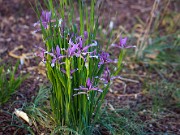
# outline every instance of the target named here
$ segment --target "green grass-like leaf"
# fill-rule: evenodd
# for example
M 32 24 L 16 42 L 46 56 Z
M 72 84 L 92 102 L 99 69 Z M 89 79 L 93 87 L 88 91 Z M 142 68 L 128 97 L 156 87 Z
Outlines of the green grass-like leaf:
M 5 70 L 5 67 L 3 66 L 0 67 L 0 105 L 1 105 L 7 102 L 11 96 L 13 94 L 14 94 L 21 84 L 26 78 L 28 76 L 23 76 L 21 75 L 17 77 L 15 77 L 16 72 L 19 64 L 16 64 L 16 65 L 13 70 L 12 68 Z

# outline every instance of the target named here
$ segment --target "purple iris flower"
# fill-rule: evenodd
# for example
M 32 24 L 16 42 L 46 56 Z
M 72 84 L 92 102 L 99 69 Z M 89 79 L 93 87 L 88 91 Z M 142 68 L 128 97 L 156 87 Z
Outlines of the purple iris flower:
M 83 48 L 83 45 L 86 40 L 87 40 L 88 36 L 88 32 L 86 30 L 84 33 L 84 39 L 80 36 L 76 38 L 77 41 L 79 45 L 79 47 L 82 51 Z
M 110 57 L 109 53 L 103 52 L 100 54 L 100 61 L 98 65 L 99 67 L 104 64 L 113 63 L 113 62 L 114 61 L 109 58 Z
M 39 22 L 34 23 L 34 28 L 36 25 L 40 25 L 40 22 L 41 21 L 44 28 L 47 29 L 48 29 L 48 25 L 51 21 L 51 11 L 42 11 L 41 16 L 40 17 L 40 21 L 37 21 Z M 42 29 L 38 29 L 34 32 L 40 31 Z
M 73 55 L 78 55 L 76 53 L 78 49 L 78 44 L 73 43 L 71 39 L 70 38 L 69 43 L 70 47 L 68 48 L 67 53 L 68 53 L 68 57 L 75 56 Z
M 52 68 L 53 66 L 54 68 L 56 61 L 58 61 L 65 57 L 66 56 L 61 55 L 60 53 L 60 49 L 58 45 L 56 47 L 56 51 L 53 51 L 53 53 L 47 53 L 53 57 L 51 64 Z M 62 63 L 64 62 L 60 63 L 60 64 L 64 64 Z
M 111 80 L 110 71 L 106 65 L 106 69 L 105 69 L 103 74 L 102 77 L 102 78 L 99 79 L 104 82 L 106 84 L 110 82 Z
M 76 90 L 81 90 L 84 92 L 79 92 L 76 94 L 73 95 L 76 96 L 74 95 L 86 94 L 88 97 L 89 99 L 88 92 L 91 91 L 97 91 L 102 93 L 104 91 L 102 90 L 97 87 L 95 87 L 93 86 L 91 81 L 89 77 L 86 82 L 86 87 L 82 86 L 81 86 L 77 89 L 73 89 Z
M 82 86 L 80 86 L 79 90 L 89 91 L 93 91 L 104 92 L 102 90 L 97 87 L 93 87 L 92 83 L 89 77 L 86 82 L 86 87 Z
M 104 92 L 102 90 L 97 87 L 93 87 L 92 83 L 89 77 L 86 82 L 86 87 L 80 86 L 79 90 L 80 88 L 80 90 L 91 91 L 91 90 L 95 91 Z
M 42 24 L 46 30 L 48 27 L 48 23 L 50 23 L 51 19 L 51 12 L 49 11 L 42 11 L 42 14 L 40 18 L 42 22 Z
M 126 37 L 124 38 L 120 37 L 120 39 L 119 44 L 113 44 L 110 46 L 115 47 L 122 49 L 127 48 L 135 48 L 137 46 L 127 45 L 127 42 L 128 38 Z
M 104 84 L 108 84 L 109 82 L 114 80 L 117 79 L 122 79 L 122 77 L 120 76 L 111 76 L 111 74 L 109 69 L 106 65 L 106 67 L 103 74 L 102 75 L 101 79 L 100 77 L 101 82 L 102 80 Z
M 94 53 L 94 51 L 92 52 L 88 52 L 88 50 L 90 47 L 97 46 L 97 42 L 96 41 L 93 43 L 87 46 L 83 47 L 84 39 L 83 41 L 82 37 L 77 37 L 76 39 L 77 43 L 73 43 L 73 42 L 70 38 L 69 43 L 70 47 L 68 49 L 68 56 L 74 56 L 75 54 L 76 57 L 83 57 L 83 59 L 85 59 L 83 56 L 87 55 L 85 54 L 90 54 Z
M 76 57 L 82 56 L 85 60 L 84 56 L 88 54 L 95 54 L 93 53 L 97 51 L 95 50 L 92 52 L 88 52 L 88 50 L 90 47 L 97 46 L 97 42 L 95 40 L 94 43 L 91 44 L 84 47 L 83 48 L 84 40 L 83 41 L 82 37 L 78 37 L 77 39 L 79 40 L 78 45 L 78 51 L 76 55 L 78 56 Z

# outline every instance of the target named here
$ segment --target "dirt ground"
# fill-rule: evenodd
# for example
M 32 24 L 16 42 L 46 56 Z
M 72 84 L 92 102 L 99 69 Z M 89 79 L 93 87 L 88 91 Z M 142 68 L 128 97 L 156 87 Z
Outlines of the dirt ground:
M 35 35 L 32 33 L 34 29 L 32 24 L 38 20 L 28 1 L 24 0 L 0 0 L 0 64 L 15 64 L 19 57 L 10 56 L 9 53 L 14 49 L 22 45 L 21 49 L 15 52 L 15 55 L 19 56 L 23 54 L 32 53 L 36 53 L 36 48 L 34 48 L 34 45 L 38 45 L 43 46 L 40 33 Z M 180 134 L 180 112 L 179 108 L 175 108 L 171 109 L 171 112 L 166 112 L 166 115 L 162 116 L 161 118 L 155 119 L 151 115 L 147 110 L 148 106 L 151 106 L 151 97 L 143 93 L 143 81 L 157 77 L 156 73 L 149 75 L 146 71 L 143 66 L 137 64 L 136 68 L 133 68 L 135 75 L 128 74 L 128 70 L 121 73 L 128 78 L 136 81 L 126 81 L 126 90 L 124 90 L 123 83 L 116 81 L 107 96 L 108 103 L 112 105 L 116 108 L 120 107 L 129 108 L 133 110 L 138 112 L 140 120 L 146 123 L 149 121 L 153 121 L 147 126 L 146 130 L 152 134 L 156 132 L 160 132 L 172 134 Z M 103 27 L 108 26 L 110 21 L 114 21 L 114 28 L 118 28 L 119 26 L 123 26 L 129 32 L 133 26 L 138 22 L 137 16 L 141 18 L 145 22 L 152 8 L 154 0 L 136 0 L 138 1 L 130 0 L 125 1 L 123 0 L 105 0 L 101 6 L 100 15 L 100 22 L 104 21 Z M 39 88 L 39 84 L 42 84 L 48 81 L 43 76 L 41 70 L 37 70 L 35 66 L 39 64 L 40 60 L 37 58 L 32 58 L 29 56 L 24 60 L 24 64 L 20 67 L 22 73 L 29 73 L 29 77 L 23 83 L 20 88 L 16 94 L 12 96 L 11 100 L 0 108 L 7 111 L 12 112 L 14 111 L 14 108 L 19 108 L 23 106 L 22 102 L 16 102 L 19 101 L 30 102 L 33 96 L 35 96 Z M 0 135 L 11 135 L 16 131 L 16 127 L 10 127 L 3 130 L 0 128 Z M 9 120 L 12 116 L 7 114 L 0 111 L 0 121 L 5 120 Z M 178 10 L 177 3 L 172 2 L 169 7 Z M 10 124 L 9 122 L 0 123 L 0 127 L 6 126 Z M 24 130 L 22 131 L 18 131 L 18 135 L 27 133 Z M 145 105 L 145 109 L 140 109 L 141 105 Z

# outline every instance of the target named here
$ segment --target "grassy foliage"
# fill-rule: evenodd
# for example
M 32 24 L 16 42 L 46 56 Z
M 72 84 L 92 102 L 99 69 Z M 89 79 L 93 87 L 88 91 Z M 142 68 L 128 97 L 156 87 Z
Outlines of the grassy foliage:
M 157 5 L 156 10 L 155 8 L 150 12 L 153 12 L 158 9 L 160 10 L 160 11 L 152 21 L 154 25 L 151 25 L 151 29 L 146 30 L 146 27 L 142 27 L 145 28 L 141 31 L 145 31 L 149 32 L 143 35 L 146 36 L 146 40 L 143 39 L 143 41 L 142 46 L 143 50 L 140 50 L 140 54 L 139 56 L 141 57 L 136 57 L 136 60 L 144 64 L 144 66 L 149 74 L 154 73 L 156 73 L 156 78 L 152 78 L 154 79 L 143 83 L 146 85 L 146 90 L 147 88 L 150 93 L 151 98 L 152 96 L 152 110 L 155 112 L 161 111 L 160 110 L 165 107 L 169 107 L 169 105 L 173 105 L 174 106 L 179 105 L 179 82 L 180 60 L 180 48 L 179 25 L 177 19 L 178 17 L 179 19 L 179 14 L 168 7 L 171 1 L 167 0 L 163 2 L 165 3 L 158 3 L 164 5 L 162 6 Z M 142 36 L 139 36 L 139 42 L 141 37 Z M 154 6 L 156 4 L 157 4 L 155 0 Z M 138 52 L 139 50 L 137 50 L 137 54 Z
M 101 127 L 105 127 L 109 134 L 118 135 L 124 135 L 137 134 L 144 134 L 143 129 L 143 125 L 139 119 L 138 121 L 138 117 L 136 113 L 128 109 L 124 108 L 125 109 L 121 109 L 107 110 L 102 111 L 102 115 L 103 119 L 99 120 L 100 121 L 99 126 Z
M 41 86 L 36 97 L 35 97 L 31 103 L 26 103 L 22 109 L 27 113 L 31 120 L 33 125 L 34 125 L 36 132 L 40 134 L 40 132 L 45 132 L 47 133 L 53 130 L 54 127 L 55 129 L 55 124 L 54 126 L 55 121 L 54 119 L 51 115 L 50 103 L 49 101 L 50 95 L 49 97 L 51 88 L 49 87 L 45 87 Z M 43 129 L 44 131 L 41 130 Z
M 179 55 L 180 48 L 179 50 L 180 38 L 178 36 L 178 32 L 176 33 L 167 35 L 159 37 L 158 35 L 156 38 L 154 38 L 152 42 L 144 51 L 145 56 L 143 60 L 144 62 L 152 66 L 156 66 L 157 69 L 159 67 L 164 68 L 169 68 L 174 69 L 178 71 L 180 68 L 180 58 L 179 60 L 180 53 Z
M 97 121 L 94 126 L 85 127 L 92 131 L 91 135 L 100 135 L 104 133 L 107 133 L 115 135 L 120 134 L 126 134 L 128 135 L 133 133 L 134 134 L 144 134 L 143 130 L 143 126 L 141 122 L 138 118 L 137 114 L 128 109 L 119 109 L 109 110 L 107 106 L 105 108 L 101 110 Z M 56 126 L 54 122 L 54 118 L 52 117 L 51 116 L 51 110 L 49 105 L 49 94 L 51 90 L 49 87 L 41 87 L 39 90 L 38 94 L 34 99 L 32 103 L 28 103 L 22 108 L 28 115 L 32 121 L 34 129 L 33 133 L 48 133 L 53 135 L 54 134 L 67 134 L 82 135 L 84 131 L 78 132 L 77 132 L 71 128 L 69 126 L 69 128 L 65 126 Z M 32 130 L 33 129 L 29 127 L 29 129 L 31 129 Z
M 23 78 L 21 75 L 17 77 L 15 77 L 16 72 L 18 67 L 18 64 L 15 64 L 17 65 L 13 68 L 15 69 L 11 69 L 11 68 L 6 70 L 4 66 L 1 66 L 0 69 L 0 105 L 1 105 L 7 102 L 13 93 L 15 93 L 15 92 L 19 87 L 23 81 L 26 77 L 24 76 Z
M 152 98 L 152 110 L 153 112 L 157 112 L 161 111 L 161 109 L 165 107 L 169 108 L 167 107 L 172 107 L 173 104 L 174 108 L 176 106 L 178 107 L 180 104 L 180 91 L 179 86 L 180 88 L 179 84 L 180 82 L 178 80 L 175 82 L 168 82 L 167 80 L 163 80 L 159 82 L 149 83 L 148 85 L 149 91 Z
M 139 23 L 137 23 L 134 27 L 131 32 L 136 39 L 136 46 L 137 44 L 136 53 L 136 58 L 139 59 L 143 58 L 142 59 L 146 58 L 147 53 L 150 53 L 146 51 L 152 51 L 151 54 L 156 56 L 157 52 L 155 51 L 159 51 L 165 53 L 167 48 L 172 49 L 174 50 L 176 45 L 176 50 L 178 49 L 177 46 L 179 46 L 179 22 L 178 24 L 179 15 L 177 11 L 172 11 L 174 10 L 168 7 L 172 4 L 170 0 L 166 0 L 164 1 L 154 1 L 154 3 L 150 13 L 145 23 L 138 16 Z M 157 10 L 159 12 L 156 14 Z M 156 59 L 156 57 L 153 58 Z
M 34 131 L 33 130 L 30 126 L 20 119 L 13 113 L 7 112 L 9 111 L 0 110 L 0 114 L 1 112 L 2 116 L 5 115 L 9 117 L 10 119 L 1 120 L 0 123 L 0 124 L 4 125 L 0 127 L 1 131 L 3 131 L 10 132 L 5 130 L 7 130 L 12 127 L 16 127 L 15 128 L 14 134 L 22 134 L 22 130 L 31 134 L 31 135 L 35 135 Z M 8 123 L 8 125 L 7 125 L 3 123 Z

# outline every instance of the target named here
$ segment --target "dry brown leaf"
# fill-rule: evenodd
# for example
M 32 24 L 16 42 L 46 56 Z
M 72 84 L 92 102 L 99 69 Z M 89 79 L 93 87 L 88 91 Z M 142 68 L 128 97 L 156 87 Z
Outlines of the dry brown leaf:
M 15 115 L 19 117 L 25 121 L 31 126 L 32 124 L 31 120 L 29 118 L 26 113 L 22 111 L 15 108 L 14 114 L 17 114 Z
M 46 76 L 46 71 L 45 64 L 42 62 L 41 62 L 37 65 L 39 66 L 28 67 L 27 70 L 30 71 L 34 70 L 38 70 L 38 73 L 44 75 L 42 76 Z
M 155 52 L 152 54 L 146 54 L 145 56 L 148 58 L 152 59 L 156 59 L 159 53 L 160 52 L 155 51 L 157 52 Z
M 21 46 L 16 47 L 11 51 L 9 53 L 10 56 L 17 59 L 21 59 L 20 60 L 22 66 L 25 62 L 25 65 L 28 65 L 29 61 L 27 60 L 31 59 L 35 58 L 35 57 L 34 53 L 24 53 L 21 55 L 17 55 L 14 53 L 18 50 L 20 50 L 24 48 L 23 45 L 19 45 Z M 28 62 L 25 61 L 26 59 L 27 61 Z

